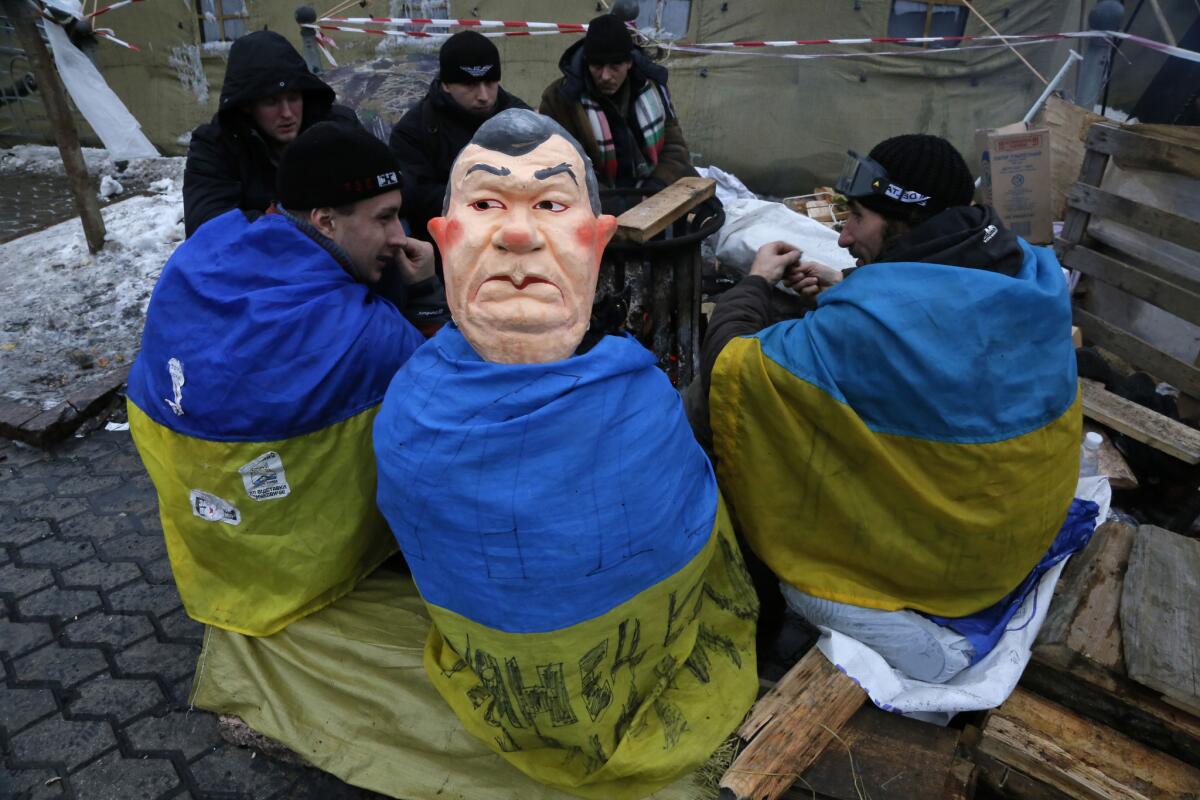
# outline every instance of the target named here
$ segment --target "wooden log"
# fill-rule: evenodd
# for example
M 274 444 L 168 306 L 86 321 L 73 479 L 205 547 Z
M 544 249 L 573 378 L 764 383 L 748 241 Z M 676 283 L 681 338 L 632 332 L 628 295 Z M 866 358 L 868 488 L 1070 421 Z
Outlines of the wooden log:
M 1071 208 L 1106 218 L 1141 231 L 1153 237 L 1171 242 L 1185 248 L 1200 251 L 1200 222 L 1134 201 L 1083 183 L 1076 183 L 1068 193 L 1068 202 Z M 1064 234 L 1064 240 L 1074 241 Z
M 1200 709 L 1200 542 L 1157 527 L 1144 525 L 1138 529 L 1134 540 L 1121 603 L 1121 630 L 1125 648 L 1125 667 L 1130 679 L 1156 690 L 1185 709 Z
M 958 731 L 929 724 L 880 710 L 870 703 L 864 703 L 784 797 L 811 798 L 812 794 L 832 800 L 859 800 L 864 795 L 871 797 L 904 797 L 937 799 L 945 792 L 948 783 L 960 783 L 970 775 L 959 775 L 956 781 L 951 781 L 951 773 L 956 766 L 955 753 L 959 738 Z
M 9 19 L 26 54 L 33 70 L 64 166 L 73 199 L 81 220 L 88 248 L 92 254 L 103 248 L 106 232 L 97 197 L 97 189 L 88 174 L 73 116 L 67 102 L 67 94 L 47 48 L 35 24 L 30 5 L 22 0 L 0 0 L 4 12 Z
M 628 241 L 644 243 L 663 231 L 670 225 L 697 206 L 715 195 L 716 183 L 710 179 L 695 177 L 686 177 L 680 179 L 670 186 L 644 200 L 618 217 L 617 236 Z
M 1083 426 L 1084 433 L 1095 432 L 1100 434 L 1104 439 L 1099 452 L 1099 473 L 1108 477 L 1109 485 L 1114 489 L 1126 490 L 1138 488 L 1139 484 L 1136 476 L 1121 453 L 1113 442 L 1109 431 L 1086 419 Z
M 1087 144 L 1089 148 L 1109 154 L 1120 167 L 1128 169 L 1140 169 L 1165 172 L 1192 177 L 1200 177 L 1200 148 L 1106 124 L 1094 125 L 1089 131 Z
M 1097 724 L 1019 687 L 1002 706 L 991 713 L 982 731 L 978 747 L 979 751 L 1074 798 L 1093 800 L 1149 800 L 1153 798 L 1200 798 L 1200 770 L 1147 747 L 1109 728 Z
M 1153 749 L 1161 751 L 1195 767 L 1200 767 L 1200 718 L 1166 703 L 1159 693 L 1132 681 L 1115 671 L 1107 669 L 1061 644 L 1035 646 L 1031 660 L 1021 678 L 1021 685 L 1088 718 L 1115 729 Z
M 820 754 L 866 699 L 866 694 L 855 682 L 834 666 L 814 647 L 754 706 L 738 732 L 740 737 L 749 742 L 721 779 L 720 796 L 722 800 L 773 800 L 783 794 Z
M 1117 259 L 1082 246 L 1078 246 L 1056 239 L 1062 265 L 1090 276 L 1148 302 L 1196 325 L 1200 325 L 1200 292 L 1164 277 L 1150 273 Z
M 946 782 L 943 787 L 942 800 L 971 800 L 974 796 L 979 773 L 978 767 L 972 762 L 962 758 L 956 758 L 948 772 Z
M 1135 533 L 1134 527 L 1117 521 L 1109 521 L 1098 527 L 1088 546 L 1069 561 L 1060 578 L 1045 620 L 1036 641 L 1037 646 L 1060 644 L 1103 667 L 1120 671 L 1122 666 L 1121 629 L 1118 620 L 1124 577 Z
M 1200 464 L 1200 433 L 1186 425 L 1109 392 L 1099 383 L 1081 378 L 1083 411 L 1086 416 L 1189 464 Z
M 944 792 L 955 764 L 955 750 L 959 740 L 959 730 L 939 727 L 878 709 L 866 702 L 851 718 L 788 792 L 784 798 L 811 798 L 812 794 L 831 800 L 860 800 L 863 795 L 899 798 L 937 798 Z

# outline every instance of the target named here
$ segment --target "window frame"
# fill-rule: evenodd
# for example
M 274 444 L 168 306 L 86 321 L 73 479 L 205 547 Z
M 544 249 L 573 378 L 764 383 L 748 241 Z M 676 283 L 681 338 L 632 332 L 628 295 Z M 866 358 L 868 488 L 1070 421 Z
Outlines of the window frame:
M 926 6 L 922 37 L 929 37 L 937 6 L 948 6 L 962 9 L 967 12 L 963 22 L 963 31 L 959 35 L 965 35 L 967 24 L 970 18 L 970 9 L 963 0 L 916 0 Z M 929 49 L 932 43 L 926 42 L 919 43 L 900 43 L 904 46 L 917 47 L 923 49 Z M 895 0 L 893 0 L 889 9 L 889 25 L 895 13 Z M 950 46 L 937 49 L 955 50 L 962 42 L 957 40 Z M 889 30 L 888 35 L 892 35 Z
M 211 0 L 213 7 L 213 21 L 207 18 L 203 9 L 205 0 L 194 0 L 199 37 L 201 46 L 208 44 L 228 43 L 246 34 L 250 15 L 246 0 L 242 0 L 243 12 L 234 14 L 226 14 L 224 8 L 225 0 Z M 236 36 L 227 36 L 225 30 L 225 20 L 237 20 L 243 23 L 243 31 Z M 205 35 L 205 25 L 210 22 L 216 26 L 217 38 L 208 40 Z

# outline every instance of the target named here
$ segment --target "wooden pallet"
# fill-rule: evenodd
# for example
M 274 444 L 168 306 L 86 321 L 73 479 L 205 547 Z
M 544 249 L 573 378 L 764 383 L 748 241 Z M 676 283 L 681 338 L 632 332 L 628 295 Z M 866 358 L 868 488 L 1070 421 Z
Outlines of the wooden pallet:
M 1200 222 L 1105 191 L 1100 184 L 1110 160 L 1125 170 L 1159 171 L 1200 179 L 1200 141 L 1141 126 L 1125 128 L 1099 122 L 1090 127 L 1080 177 L 1067 194 L 1068 209 L 1063 231 L 1055 246 L 1061 264 L 1193 324 L 1200 325 L 1200 276 L 1184 276 L 1156 265 L 1153 252 L 1128 252 L 1094 241 L 1087 233 L 1092 220 L 1103 219 L 1132 228 L 1158 241 L 1200 252 Z M 1087 341 L 1113 353 L 1192 397 L 1200 397 L 1200 368 L 1164 352 L 1143 339 L 1077 306 L 1072 315 Z M 1146 409 L 1134 410 L 1114 404 L 1102 389 L 1085 402 L 1084 414 L 1188 463 L 1200 463 L 1199 435 L 1184 426 L 1163 425 L 1164 417 Z M 1171 446 L 1180 436 L 1188 441 L 1183 448 Z

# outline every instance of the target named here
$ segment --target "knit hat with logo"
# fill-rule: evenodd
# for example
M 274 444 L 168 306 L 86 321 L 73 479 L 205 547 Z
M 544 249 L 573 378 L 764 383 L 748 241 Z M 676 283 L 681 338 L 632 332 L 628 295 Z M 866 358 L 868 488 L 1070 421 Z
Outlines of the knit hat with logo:
M 591 65 L 616 64 L 630 61 L 634 43 L 626 23 L 613 14 L 605 14 L 590 21 L 584 40 L 583 49 L 585 61 Z
M 445 83 L 475 83 L 485 81 L 500 81 L 501 77 L 500 57 L 496 46 L 486 37 L 476 31 L 468 30 L 454 34 L 446 40 L 439 52 L 440 80 Z
M 363 129 L 346 123 L 328 121 L 314 125 L 302 133 L 286 147 L 278 168 L 276 186 L 277 199 L 289 212 L 329 207 L 341 207 L 390 191 L 402 189 L 400 165 L 387 145 Z
M 871 150 L 869 157 L 887 170 L 890 179 L 904 189 L 929 197 L 923 205 L 907 203 L 881 195 L 873 195 L 856 198 L 861 205 L 885 217 L 898 219 L 927 218 L 948 208 L 971 204 L 974 193 L 974 180 L 962 155 L 946 140 L 937 136 L 922 134 L 907 134 L 886 139 Z

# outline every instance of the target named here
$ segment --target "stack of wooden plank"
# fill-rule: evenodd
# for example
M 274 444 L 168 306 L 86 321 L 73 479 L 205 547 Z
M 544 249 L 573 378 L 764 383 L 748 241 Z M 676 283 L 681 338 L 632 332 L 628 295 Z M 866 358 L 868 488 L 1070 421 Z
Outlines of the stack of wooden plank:
M 1195 610 L 1200 599 L 1200 542 L 1158 528 L 1110 522 L 1100 528 L 1088 548 L 1071 561 L 1064 573 L 1020 688 L 1003 706 L 990 714 L 979 732 L 969 734 L 983 785 L 1001 796 L 1041 798 L 1200 798 L 1200 718 L 1194 712 L 1200 680 L 1200 618 Z
M 961 715 L 951 727 L 941 728 L 883 712 L 869 703 L 863 690 L 813 649 L 758 701 L 738 733 L 746 744 L 721 781 L 721 800 L 908 798 L 967 798 L 980 797 L 1046 800 L 1121 798 L 1200 800 L 1200 542 L 1151 526 L 1136 527 L 1116 521 L 1100 526 L 1090 545 L 1065 568 L 1021 685 L 1001 707 L 987 714 Z
M 789 197 L 783 198 L 783 203 L 792 210 L 809 217 L 831 228 L 838 228 L 849 214 L 849 208 L 839 197 L 831 187 L 818 187 L 810 194 Z
M 1067 194 L 1068 209 L 1062 235 L 1055 243 L 1061 264 L 1085 275 L 1084 291 L 1092 281 L 1122 293 L 1131 304 L 1144 303 L 1186 324 L 1200 327 L 1200 271 L 1189 257 L 1182 268 L 1164 254 L 1200 254 L 1200 218 L 1194 209 L 1173 213 L 1101 188 L 1110 162 L 1119 166 L 1126 177 L 1144 175 L 1149 186 L 1156 176 L 1171 175 L 1184 179 L 1200 179 L 1200 135 L 1167 132 L 1156 126 L 1121 127 L 1097 123 L 1089 129 L 1080 177 Z M 1087 344 L 1098 346 L 1192 397 L 1200 397 L 1200 369 L 1193 362 L 1197 354 L 1192 351 L 1185 361 L 1133 331 L 1114 325 L 1089 308 L 1086 301 L 1075 304 L 1074 319 Z M 1102 386 L 1085 386 L 1084 411 L 1090 418 L 1192 465 L 1200 462 L 1200 432 L 1108 393 Z M 1092 235 L 1098 223 L 1102 234 Z

